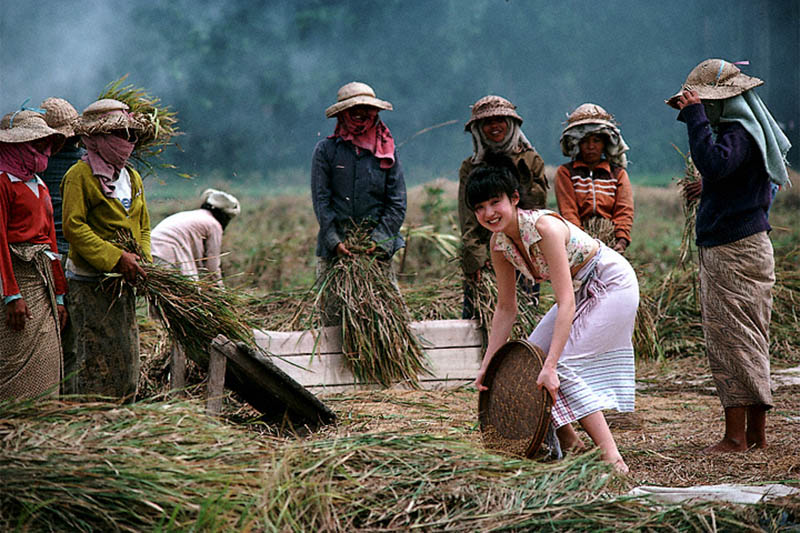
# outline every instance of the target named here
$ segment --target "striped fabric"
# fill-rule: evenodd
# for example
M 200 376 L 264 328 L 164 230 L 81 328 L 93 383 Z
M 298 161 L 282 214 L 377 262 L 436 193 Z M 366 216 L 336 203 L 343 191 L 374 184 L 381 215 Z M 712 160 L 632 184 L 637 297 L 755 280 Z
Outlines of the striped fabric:
M 635 371 L 632 338 L 639 297 L 638 285 L 634 271 L 621 255 L 604 245 L 601 249 L 594 277 L 590 278 L 588 290 L 581 291 L 582 298 L 575 302 L 578 310 L 568 339 L 557 366 L 560 383 L 559 393 L 552 412 L 555 427 L 559 427 L 581 419 L 599 410 L 612 409 L 622 412 L 634 411 L 635 395 Z M 528 340 L 539 346 L 547 353 L 552 338 L 557 310 L 557 304 L 546 313 Z
M 572 175 L 571 180 L 576 193 L 591 195 L 604 195 L 613 198 L 616 196 L 618 183 L 616 179 L 610 176 L 606 177 L 583 177 L 579 175 Z

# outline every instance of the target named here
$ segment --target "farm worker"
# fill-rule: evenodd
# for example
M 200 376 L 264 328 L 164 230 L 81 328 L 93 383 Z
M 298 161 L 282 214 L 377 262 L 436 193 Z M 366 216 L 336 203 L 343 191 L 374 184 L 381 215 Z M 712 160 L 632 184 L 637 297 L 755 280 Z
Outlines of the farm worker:
M 56 239 L 59 253 L 64 265 L 69 248 L 69 244 L 63 235 L 62 226 L 62 202 L 60 188 L 61 181 L 68 170 L 86 152 L 79 145 L 79 138 L 74 132 L 74 127 L 79 115 L 73 106 L 67 101 L 60 98 L 52 97 L 44 100 L 40 107 L 45 112 L 44 117 L 47 125 L 67 136 L 64 144 L 60 150 L 51 154 L 49 159 L 47 168 L 40 176 L 48 188 L 53 206 L 53 215 L 55 222 Z
M 766 447 L 766 411 L 772 407 L 769 354 L 769 327 L 772 303 L 771 290 L 775 282 L 773 250 L 768 234 L 771 228 L 766 217 L 771 200 L 771 183 L 783 185 L 789 184 L 785 156 L 791 145 L 753 88 L 763 84 L 763 80 L 745 75 L 734 64 L 720 59 L 708 59 L 696 66 L 689 74 L 680 91 L 667 100 L 667 104 L 679 110 L 678 119 L 687 125 L 691 156 L 702 177 L 699 202 L 696 217 L 696 242 L 699 253 L 700 298 L 703 328 L 710 367 L 725 414 L 725 434 L 720 442 L 706 448 L 707 452 L 731 452 Z
M 337 102 L 327 108 L 325 114 L 327 118 L 335 117 L 337 121 L 333 134 L 317 143 L 312 156 L 311 181 L 312 203 L 319 226 L 316 250 L 318 261 L 318 277 L 322 277 L 337 257 L 353 255 L 344 242 L 349 230 L 355 226 L 368 225 L 371 236 L 371 245 L 365 252 L 377 256 L 389 277 L 395 278 L 391 268 L 391 256 L 405 244 L 399 232 L 406 214 L 406 190 L 403 172 L 395 150 L 395 144 L 389 129 L 379 117 L 379 110 L 393 110 L 392 104 L 376 98 L 375 93 L 370 86 L 360 82 L 351 82 L 338 89 Z M 322 311 L 327 325 L 339 322 L 337 307 L 341 304 L 324 298 Z
M 126 103 L 111 99 L 103 99 L 90 104 L 83 112 L 75 128 L 88 152 L 69 169 L 61 184 L 63 203 L 63 232 L 70 245 L 66 273 L 70 293 L 67 304 L 71 319 L 64 338 L 66 380 L 63 392 L 74 394 L 96 394 L 118 399 L 132 400 L 136 393 L 139 374 L 139 341 L 135 310 L 135 297 L 132 288 L 139 276 L 144 277 L 145 273 L 139 264 L 142 259 L 150 260 L 150 223 L 142 180 L 138 172 L 128 165 L 128 160 L 145 125 L 143 117 L 129 113 Z M 119 273 L 130 286 L 120 294 L 110 294 L 102 290 L 99 283 L 107 273 Z M 119 230 L 128 231 L 138 243 L 145 258 L 123 250 L 115 241 Z
M 223 231 L 232 219 L 240 213 L 240 202 L 233 196 L 225 192 L 213 189 L 206 189 L 201 195 L 200 208 L 193 210 L 176 213 L 167 217 L 154 227 L 151 233 L 151 251 L 154 261 L 173 265 L 180 270 L 183 275 L 198 279 L 200 271 L 210 273 L 221 283 L 222 276 L 220 262 Z
M 37 175 L 46 168 L 49 154 L 59 149 L 65 137 L 62 133 L 49 127 L 40 113 L 27 109 L 6 115 L 0 123 L 0 283 L 5 311 L 0 319 L 0 401 L 34 397 L 44 394 L 57 395 L 63 367 L 60 331 L 66 323 L 67 315 L 63 300 L 67 285 L 57 251 L 52 207 L 47 187 Z
M 516 107 L 508 100 L 500 96 L 488 95 L 475 102 L 471 108 L 471 115 L 464 128 L 472 135 L 473 153 L 463 161 L 459 170 L 459 186 L 458 209 L 462 247 L 462 270 L 465 277 L 462 318 L 474 318 L 476 311 L 473 299 L 473 288 L 480 279 L 481 273 L 490 266 L 488 244 L 491 233 L 481 226 L 466 201 L 467 178 L 475 168 L 486 165 L 487 156 L 500 155 L 510 159 L 521 185 L 526 191 L 525 197 L 529 204 L 523 207 L 534 209 L 545 208 L 548 185 L 544 170 L 544 162 L 521 130 L 523 120 L 516 111 Z M 529 290 L 538 297 L 538 285 L 526 286 L 526 281 L 519 279 L 524 289 Z
M 513 173 L 503 167 L 481 167 L 470 173 L 466 194 L 467 201 L 482 226 L 493 233 L 490 240 L 491 260 L 497 280 L 498 297 L 485 355 L 474 383 L 479 390 L 488 390 L 483 381 L 488 365 L 495 353 L 508 339 L 517 316 L 515 273 L 519 272 L 532 281 L 550 280 L 556 303 L 543 317 L 528 339 L 547 354 L 536 386 L 546 389 L 553 399 L 552 418 L 562 449 L 579 449 L 583 444 L 570 423 L 578 421 L 601 450 L 603 459 L 622 472 L 629 470 L 618 450 L 602 411 L 606 408 L 628 413 L 634 410 L 635 373 L 632 337 L 639 298 L 638 282 L 631 266 L 621 255 L 554 212 L 543 209 L 529 210 L 521 208 L 521 188 Z
M 634 216 L 634 206 L 632 189 L 626 169 L 627 163 L 626 152 L 628 148 L 612 115 L 596 104 L 584 103 L 570 114 L 560 139 L 562 153 L 572 160 L 568 163 L 559 166 L 556 173 L 555 189 L 559 212 L 566 219 L 583 230 L 602 240 L 618 252 L 623 253 L 631 242 L 631 232 Z

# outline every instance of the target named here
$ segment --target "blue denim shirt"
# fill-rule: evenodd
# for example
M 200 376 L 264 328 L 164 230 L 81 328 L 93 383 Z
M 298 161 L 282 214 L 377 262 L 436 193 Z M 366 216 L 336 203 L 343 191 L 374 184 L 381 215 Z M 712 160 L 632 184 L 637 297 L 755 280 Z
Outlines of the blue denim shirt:
M 336 245 L 344 240 L 346 229 L 354 223 L 359 224 L 370 220 L 374 225 L 371 238 L 390 256 L 405 245 L 399 230 L 406 214 L 406 190 L 402 168 L 395 153 L 395 163 L 390 169 L 381 169 L 379 160 L 369 151 L 355 148 L 350 142 L 337 138 L 325 138 L 316 144 L 312 159 L 311 182 L 313 207 L 320 227 L 317 242 L 316 255 L 320 257 L 334 257 Z

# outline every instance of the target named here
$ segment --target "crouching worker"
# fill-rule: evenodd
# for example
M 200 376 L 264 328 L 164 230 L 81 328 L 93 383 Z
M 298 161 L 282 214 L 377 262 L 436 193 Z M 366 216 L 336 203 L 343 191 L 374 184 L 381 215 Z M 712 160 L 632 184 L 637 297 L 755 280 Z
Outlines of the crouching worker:
M 488 390 L 483 381 L 486 370 L 496 351 L 508 340 L 517 315 L 515 271 L 535 282 L 550 281 L 557 302 L 544 316 L 528 339 L 547 354 L 537 382 L 539 388 L 546 388 L 553 400 L 552 417 L 562 449 L 581 449 L 582 442 L 570 423 L 578 421 L 602 452 L 602 458 L 623 473 L 629 470 L 618 450 L 603 413 L 604 408 L 630 413 L 634 408 L 634 356 L 632 338 L 639 297 L 638 283 L 633 269 L 620 254 L 584 232 L 556 213 L 548 210 L 527 210 L 519 208 L 521 187 L 509 169 L 501 167 L 483 167 L 471 172 L 467 187 L 467 201 L 481 225 L 491 232 L 490 246 L 492 265 L 497 278 L 498 297 L 486 351 L 474 385 L 480 390 Z
M 702 323 L 710 367 L 724 411 L 726 433 L 720 442 L 707 448 L 706 452 L 733 452 L 766 447 L 766 412 L 773 406 L 770 377 L 769 332 L 772 304 L 771 290 L 775 281 L 773 250 L 769 235 L 768 211 L 772 198 L 772 184 L 784 185 L 789 181 L 784 157 L 791 145 L 753 89 L 764 81 L 745 75 L 735 65 L 720 59 L 707 59 L 691 71 L 680 92 L 668 99 L 667 104 L 679 110 L 678 120 L 686 123 L 692 159 L 701 175 L 700 197 L 696 217 L 696 242 L 698 249 Z
M 66 174 L 61 184 L 64 234 L 70 245 L 66 268 L 69 291 L 67 306 L 70 313 L 70 323 L 64 338 L 66 379 L 64 389 L 65 393 L 98 395 L 123 400 L 135 399 L 139 375 L 139 338 L 135 310 L 135 296 L 132 287 L 145 272 L 139 264 L 142 259 L 150 260 L 150 223 L 142 180 L 138 172 L 127 164 L 143 127 L 141 119 L 129 113 L 127 104 L 111 99 L 102 99 L 85 108 L 75 128 L 88 152 Z M 109 294 L 98 287 L 105 273 L 119 273 L 129 285 L 119 294 Z M 144 258 L 123 250 L 115 241 L 118 230 L 128 230 L 144 252 Z
M 48 126 L 41 114 L 31 110 L 24 110 L 4 116 L 0 127 L 0 285 L 2 289 L 4 314 L 0 319 L 0 401 L 31 398 L 44 394 L 57 395 L 62 373 L 62 356 L 60 329 L 64 327 L 67 317 L 63 300 L 66 289 L 66 282 L 58 256 L 52 207 L 47 187 L 37 174 L 46 170 L 49 155 L 58 151 L 65 139 L 64 135 Z
M 221 253 L 223 232 L 231 220 L 240 213 L 240 205 L 238 200 L 230 194 L 213 189 L 206 189 L 201 196 L 201 205 L 199 209 L 180 212 L 169 216 L 154 227 L 151 233 L 151 250 L 154 261 L 171 265 L 180 270 L 183 275 L 197 279 L 201 272 L 209 273 L 221 283 L 222 278 L 221 265 Z

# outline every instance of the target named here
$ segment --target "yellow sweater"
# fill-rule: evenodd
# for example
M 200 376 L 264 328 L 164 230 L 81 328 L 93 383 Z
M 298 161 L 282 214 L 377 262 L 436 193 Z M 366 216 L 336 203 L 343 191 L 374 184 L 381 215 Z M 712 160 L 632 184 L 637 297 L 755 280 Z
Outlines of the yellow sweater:
M 106 197 L 101 190 L 98 178 L 94 176 L 89 165 L 83 161 L 78 161 L 68 170 L 61 183 L 64 237 L 70 242 L 69 258 L 77 268 L 102 272 L 110 272 L 116 265 L 122 254 L 121 248 L 113 242 L 118 229 L 128 228 L 142 248 L 146 260 L 151 261 L 150 244 L 150 221 L 145 199 L 142 179 L 137 171 L 128 166 L 131 182 L 131 207 L 127 211 L 118 199 Z

